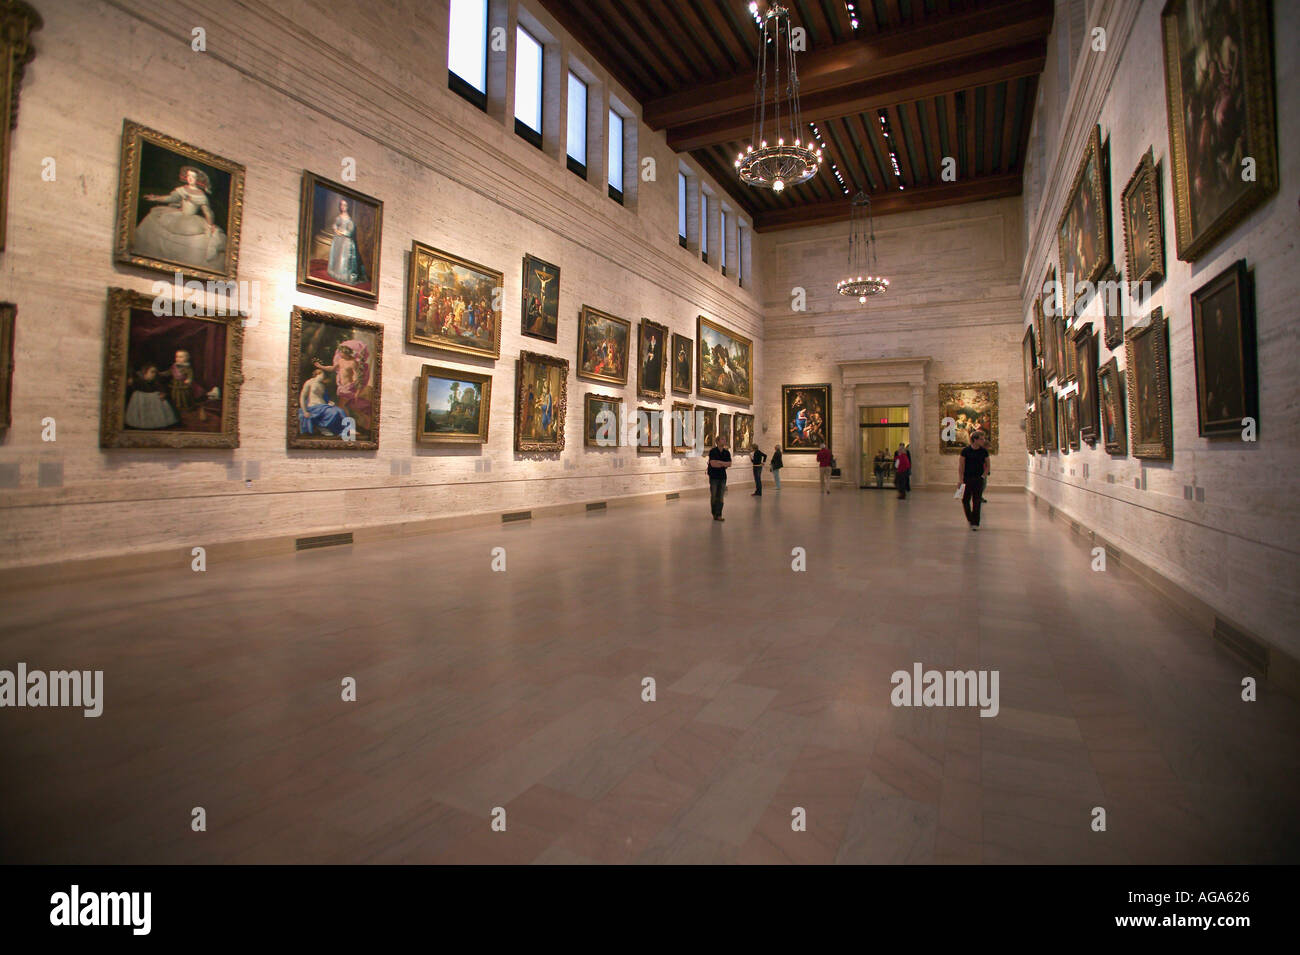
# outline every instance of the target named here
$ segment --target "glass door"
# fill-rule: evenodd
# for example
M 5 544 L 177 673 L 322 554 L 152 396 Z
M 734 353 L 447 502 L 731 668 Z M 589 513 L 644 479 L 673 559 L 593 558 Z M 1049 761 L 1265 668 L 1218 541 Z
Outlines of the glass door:
M 900 443 L 910 446 L 909 406 L 876 406 L 860 408 L 861 488 L 874 489 L 892 487 L 894 475 L 893 456 Z

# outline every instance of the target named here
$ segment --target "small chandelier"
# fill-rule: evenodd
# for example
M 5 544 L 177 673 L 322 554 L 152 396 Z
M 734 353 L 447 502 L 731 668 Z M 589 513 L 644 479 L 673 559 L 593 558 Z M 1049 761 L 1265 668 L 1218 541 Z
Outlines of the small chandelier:
M 865 192 L 859 191 L 852 200 L 851 225 L 849 238 L 848 269 L 850 276 L 837 283 L 837 290 L 841 295 L 857 297 L 860 303 L 865 303 L 869 296 L 881 294 L 887 290 L 890 281 L 886 278 L 871 274 L 876 268 L 876 246 L 870 200 Z
M 807 127 L 802 121 L 799 103 L 799 91 L 789 9 L 774 2 L 762 20 L 762 35 L 755 87 L 756 92 L 752 142 L 737 158 L 734 164 L 742 181 L 751 186 L 767 188 L 779 193 L 789 186 L 805 182 L 817 173 L 821 159 L 821 149 L 803 141 Z M 757 2 L 751 2 L 748 8 L 757 20 Z M 772 61 L 769 72 L 769 47 Z M 769 106 L 769 86 L 772 92 Z

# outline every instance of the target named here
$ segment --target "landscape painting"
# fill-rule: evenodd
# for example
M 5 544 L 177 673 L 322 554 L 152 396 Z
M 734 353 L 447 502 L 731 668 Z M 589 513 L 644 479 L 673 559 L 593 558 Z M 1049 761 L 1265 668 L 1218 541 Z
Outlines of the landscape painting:
M 631 322 L 585 305 L 581 309 L 578 340 L 578 357 L 577 376 L 585 380 L 626 385 L 628 380 L 628 365 Z
M 429 445 L 452 444 L 483 444 L 487 443 L 492 379 L 488 375 L 445 367 L 425 365 L 422 369 L 419 386 L 420 412 L 417 416 L 416 443 Z
M 697 391 L 701 396 L 742 403 L 748 405 L 752 403 L 753 349 L 751 340 L 700 315 L 697 320 L 698 353 L 697 358 Z

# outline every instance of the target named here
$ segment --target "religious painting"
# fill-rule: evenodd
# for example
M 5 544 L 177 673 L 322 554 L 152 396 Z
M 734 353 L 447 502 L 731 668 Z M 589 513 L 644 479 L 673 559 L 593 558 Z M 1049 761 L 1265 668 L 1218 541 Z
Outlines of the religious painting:
M 752 452 L 754 448 L 754 416 L 746 413 L 736 413 L 733 417 L 733 432 L 732 451 L 747 454 Z
M 107 342 L 101 402 L 100 446 L 106 448 L 237 448 L 239 444 L 238 416 L 242 353 L 242 315 L 221 316 L 186 316 L 182 308 L 167 300 L 165 308 L 156 308 L 154 295 L 110 287 L 107 308 Z
M 782 385 L 783 426 L 782 447 L 785 452 L 796 453 L 816 453 L 824 443 L 829 448 L 831 441 L 831 384 Z
M 1032 402 L 1040 389 L 1033 326 L 1026 328 L 1022 343 L 1022 367 L 1024 378 L 1024 394 L 1026 403 Z
M 1168 0 L 1162 12 L 1166 98 L 1174 191 L 1174 220 L 1178 258 L 1191 263 L 1196 260 L 1278 189 L 1274 72 L 1271 50 L 1272 18 L 1268 0 L 1235 0 L 1210 3 L 1205 0 Z M 1282 16 L 1281 6 L 1274 4 L 1278 17 Z
M 986 447 L 991 455 L 998 453 L 998 385 L 996 381 L 944 383 L 938 385 L 939 415 L 941 425 L 940 450 L 942 454 L 958 454 L 969 445 L 970 436 L 976 429 L 987 435 Z
M 128 120 L 123 125 L 115 247 L 115 261 L 165 273 L 179 273 L 196 279 L 235 281 L 243 212 L 244 166 Z
M 10 426 L 12 419 L 12 388 L 14 365 L 14 332 L 16 313 L 16 306 L 11 303 L 0 303 L 0 436 L 3 436 Z
M 1066 315 L 1073 315 L 1079 282 L 1095 283 L 1112 260 L 1110 213 L 1108 203 L 1108 169 L 1101 142 L 1099 126 L 1094 126 L 1090 134 L 1058 226 L 1057 236 L 1063 310 Z
M 407 341 L 411 344 L 493 359 L 500 357 L 501 325 L 499 308 L 504 278 L 501 272 L 414 241 L 410 255 L 410 268 L 407 295 Z
M 351 450 L 377 450 L 379 441 L 383 329 L 382 324 L 295 306 L 292 314 L 289 346 L 287 447 L 298 449 Z
M 516 363 L 515 448 L 517 452 L 548 452 L 563 451 L 565 444 L 565 418 L 567 406 L 567 377 L 569 364 L 567 360 L 533 352 L 523 351 Z
M 1109 350 L 1118 350 L 1122 344 L 1124 331 L 1123 310 L 1125 296 L 1120 285 L 1121 280 L 1119 274 L 1111 268 L 1102 281 L 1114 282 L 1115 294 L 1102 295 L 1104 320 L 1103 331 L 1103 341 Z
M 1245 260 L 1239 260 L 1192 294 L 1192 321 L 1198 401 L 1198 432 L 1201 437 L 1240 436 L 1245 418 L 1252 418 L 1258 424 L 1257 360 L 1253 292 Z
M 1128 281 L 1133 284 L 1148 282 L 1153 286 L 1163 280 L 1165 267 L 1161 194 L 1158 170 L 1150 147 L 1140 161 L 1125 187 L 1122 196 L 1123 224 Z
M 1056 354 L 1057 381 L 1063 385 L 1072 379 L 1072 353 L 1068 346 L 1067 320 L 1063 316 L 1055 316 L 1053 320 L 1054 347 Z
M 1126 333 L 1126 366 L 1132 452 L 1134 457 L 1156 459 L 1171 459 L 1173 455 L 1172 438 L 1172 420 L 1166 322 L 1160 308 L 1155 308 L 1146 322 L 1129 329 Z
M 638 367 L 637 394 L 643 397 L 663 398 L 665 394 L 666 356 L 668 345 L 668 330 L 666 326 L 643 318 L 640 323 L 638 333 Z
M 671 385 L 674 394 L 680 394 L 689 396 L 692 392 L 692 372 L 693 342 L 689 337 L 673 333 L 671 337 L 672 346 Z
M 623 398 L 589 392 L 584 395 L 584 447 L 619 447 Z
M 1032 326 L 1036 348 L 1036 361 L 1040 369 L 1046 369 L 1046 343 L 1044 337 L 1044 322 L 1043 303 L 1044 297 L 1041 293 L 1035 296 L 1032 318 Z
M 1075 357 L 1074 362 L 1076 370 L 1079 433 L 1082 440 L 1091 445 L 1097 444 L 1099 407 L 1096 386 L 1097 366 L 1099 358 L 1098 338 L 1089 321 L 1075 328 L 1072 334 L 1072 347 Z
M 383 203 L 378 200 L 304 170 L 301 188 L 297 285 L 301 289 L 341 294 L 374 303 L 378 301 Z
M 581 309 L 578 342 L 578 355 L 577 376 L 586 380 L 626 385 L 628 380 L 628 365 L 631 322 L 585 305 Z
M 489 375 L 440 366 L 424 365 L 421 370 L 416 436 L 417 443 L 427 445 L 487 444 L 492 380 Z
M 1071 450 L 1079 450 L 1081 446 L 1080 433 L 1079 396 L 1077 391 L 1069 394 L 1065 400 L 1065 410 L 1067 426 L 1068 444 Z
M 1057 444 L 1057 429 L 1056 425 L 1057 415 L 1057 397 L 1055 391 L 1046 388 L 1040 395 L 1037 405 L 1040 429 L 1039 436 L 1039 449 L 1045 453 L 1056 450 Z
M 1116 358 L 1112 357 L 1098 370 L 1097 381 L 1100 409 L 1100 438 L 1107 453 L 1122 456 L 1127 454 L 1127 410 L 1124 398 L 1124 377 L 1119 371 Z
M 36 50 L 30 35 L 43 27 L 43 20 L 36 10 L 21 0 L 6 0 L 3 7 L 3 28 L 0 32 L 0 70 L 4 71 L 0 79 L 0 144 L 0 252 L 5 248 L 8 201 L 9 163 L 13 129 L 17 126 L 19 96 L 26 66 L 35 58 Z
M 690 453 L 694 448 L 694 406 L 688 403 L 672 402 L 672 452 L 679 454 Z
M 637 410 L 637 448 L 639 452 L 661 453 L 663 449 L 663 420 L 664 414 L 663 410 L 640 406 Z
M 732 434 L 732 415 L 721 411 L 718 416 L 718 432 L 723 439 L 725 447 L 731 448 Z
M 753 352 L 751 340 L 727 329 L 703 316 L 697 316 L 698 353 L 697 358 L 697 392 L 702 396 L 737 402 L 747 405 L 752 404 Z
M 560 268 L 530 255 L 525 255 L 523 262 L 522 334 L 553 343 L 558 342 L 558 329 L 560 277 Z
M 717 434 L 717 411 L 713 408 L 699 408 L 696 413 L 699 417 L 698 430 L 701 437 L 702 447 L 706 450 L 714 445 Z

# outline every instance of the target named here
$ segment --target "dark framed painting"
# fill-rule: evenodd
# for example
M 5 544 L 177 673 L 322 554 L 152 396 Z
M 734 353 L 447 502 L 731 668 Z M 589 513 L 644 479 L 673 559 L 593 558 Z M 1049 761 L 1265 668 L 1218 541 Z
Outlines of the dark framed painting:
M 750 405 L 753 399 L 753 348 L 751 340 L 701 315 L 697 317 L 698 352 L 697 357 L 697 393 L 702 397 L 708 397 Z
M 1058 396 L 1055 404 L 1056 410 L 1056 435 L 1057 445 L 1056 450 L 1062 454 L 1068 454 L 1070 450 L 1069 438 L 1070 434 L 1068 413 L 1069 401 L 1068 396 Z
M 585 305 L 581 308 L 579 329 L 577 376 L 585 380 L 626 385 L 628 380 L 628 365 L 631 322 Z
M 689 396 L 692 392 L 692 374 L 693 342 L 691 338 L 673 333 L 671 337 L 672 349 L 671 380 L 672 393 Z
M 733 433 L 732 432 L 732 414 L 721 411 L 718 416 L 717 428 L 724 441 L 724 447 L 732 448 Z
M 377 450 L 379 443 L 383 324 L 294 306 L 291 319 L 288 379 L 287 447 L 294 449 L 352 450 Z
M 1119 370 L 1116 358 L 1112 357 L 1098 370 L 1097 383 L 1100 411 L 1100 437 L 1107 454 L 1127 456 L 1127 441 L 1128 411 L 1125 403 L 1124 377 Z
M 1057 446 L 1057 397 L 1055 391 L 1051 389 L 1046 389 L 1040 394 L 1037 404 L 1040 430 L 1039 435 L 1039 450 L 1046 453 L 1056 450 Z
M 554 343 L 558 342 L 558 329 L 560 277 L 560 268 L 531 255 L 525 255 L 523 261 L 523 282 L 522 323 L 521 330 L 523 335 Z
M 378 301 L 383 204 L 379 200 L 304 170 L 301 188 L 297 284 L 301 289 L 345 295 L 370 302 Z
M 1037 409 L 1032 407 L 1026 412 L 1025 425 L 1025 440 L 1027 453 L 1034 454 L 1037 452 Z
M 697 408 L 697 414 L 699 418 L 698 429 L 702 442 L 702 446 L 706 451 L 713 446 L 717 435 L 717 410 L 713 408 Z
M 504 273 L 414 241 L 411 248 L 406 310 L 407 341 L 411 344 L 493 359 L 499 358 L 501 337 L 500 304 L 503 293 Z
M 1198 432 L 1201 437 L 1240 436 L 1244 418 L 1253 418 L 1258 425 L 1257 347 L 1252 282 L 1245 260 L 1239 260 L 1191 294 L 1192 320 L 1198 403 Z
M 16 305 L 7 303 L 0 303 L 0 438 L 6 433 L 12 422 L 12 385 L 13 381 Z
M 1123 190 L 1122 202 L 1126 268 L 1129 282 L 1136 285 L 1147 282 L 1154 286 L 1163 280 L 1165 270 L 1163 221 L 1159 171 L 1149 147 Z
M 232 282 L 236 279 L 243 210 L 244 166 L 126 119 L 123 125 L 115 247 L 115 261 L 165 273 L 179 272 L 188 277 Z
M 567 406 L 567 376 L 569 365 L 568 360 L 523 350 L 516 363 L 515 448 L 516 452 L 561 452 L 565 446 L 565 422 Z
M 1072 345 L 1077 382 L 1079 435 L 1082 441 L 1095 446 L 1099 436 L 1099 408 L 1096 384 L 1099 356 L 1098 335 L 1093 331 L 1092 322 L 1079 324 L 1072 332 Z
M 1193 263 L 1278 189 L 1274 72 L 1270 42 L 1273 33 L 1269 0 L 1239 0 L 1211 3 L 1200 0 L 1168 0 L 1162 11 L 1166 99 L 1173 180 L 1175 236 L 1178 258 Z
M 1057 354 L 1057 380 L 1062 384 L 1068 383 L 1074 378 L 1073 359 L 1073 353 L 1069 346 L 1069 339 L 1068 324 L 1064 316 L 1057 316 L 1054 320 L 1055 347 Z
M 1040 389 L 1034 333 L 1032 326 L 1026 328 L 1022 343 L 1022 360 L 1024 380 L 1024 393 L 1026 404 L 1032 402 Z
M 1044 281 L 1040 315 L 1041 327 L 1038 339 L 1045 379 L 1056 378 L 1059 372 L 1059 355 L 1055 336 L 1056 322 L 1060 314 L 1060 290 L 1056 279 L 1054 267 L 1048 269 Z
M 1036 346 L 1036 362 L 1041 369 L 1046 367 L 1045 353 L 1043 300 L 1044 296 L 1039 292 L 1034 301 L 1031 327 L 1034 333 L 1034 339 Z
M 424 445 L 486 444 L 488 440 L 492 380 L 490 375 L 441 366 L 423 365 L 418 392 L 420 398 L 416 432 L 416 443 Z
M 678 454 L 688 454 L 694 450 L 695 437 L 694 416 L 694 408 L 693 404 L 673 401 L 672 406 L 672 452 Z
M 998 453 L 998 385 L 996 381 L 941 383 L 938 387 L 940 429 L 940 451 L 944 454 L 958 454 L 969 445 L 970 434 L 978 429 L 988 437 L 986 446 L 991 456 Z M 955 424 L 955 436 L 953 440 L 944 440 L 943 419 L 951 418 Z
M 639 396 L 663 399 L 665 395 L 666 355 L 668 348 L 668 330 L 666 326 L 644 318 L 639 323 L 638 336 L 638 367 L 637 392 Z
M 169 302 L 166 309 L 155 308 L 156 296 L 112 287 L 108 291 L 105 362 L 101 402 L 100 447 L 109 448 L 239 448 L 239 394 L 242 381 L 242 315 L 220 316 L 184 315 L 180 304 Z
M 1130 435 L 1133 457 L 1166 460 L 1173 457 L 1172 428 L 1167 328 L 1160 308 L 1155 308 L 1146 322 L 1129 329 L 1126 333 L 1126 368 L 1130 418 Z
M 1065 404 L 1069 447 L 1073 450 L 1079 450 L 1081 446 L 1079 396 L 1078 391 L 1068 394 Z
M 831 385 L 827 383 L 814 384 L 782 385 L 782 450 L 791 453 L 816 453 L 824 443 L 827 447 L 831 446 L 832 426 Z
M 1108 270 L 1103 280 L 1115 283 L 1112 287 L 1116 293 L 1102 296 L 1104 321 L 1103 328 L 1103 341 L 1109 350 L 1118 350 L 1123 343 L 1124 323 L 1123 317 L 1125 296 L 1119 274 L 1113 268 Z
M 754 450 L 754 415 L 745 413 L 736 413 L 733 417 L 733 435 L 732 448 L 733 452 L 748 454 Z
M 0 157 L 0 252 L 5 248 L 8 201 L 9 168 L 12 133 L 17 124 L 19 99 L 25 68 L 35 57 L 36 51 L 31 34 L 43 28 L 43 20 L 37 11 L 22 0 L 6 0 L 4 7 L 4 29 L 0 33 L 0 94 Z
M 620 447 L 623 401 L 621 397 L 587 392 L 584 397 L 584 447 Z
M 645 407 L 637 407 L 637 446 L 638 452 L 653 453 L 663 453 L 663 424 L 664 412 L 660 409 Z
M 1058 226 L 1057 235 L 1063 311 L 1065 315 L 1073 315 L 1078 283 L 1095 283 L 1112 261 L 1111 228 L 1108 198 L 1108 171 L 1100 135 L 1100 126 L 1095 124 L 1090 133 Z

